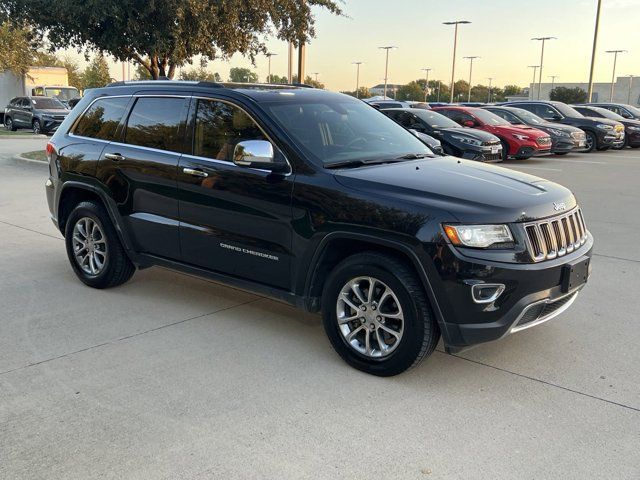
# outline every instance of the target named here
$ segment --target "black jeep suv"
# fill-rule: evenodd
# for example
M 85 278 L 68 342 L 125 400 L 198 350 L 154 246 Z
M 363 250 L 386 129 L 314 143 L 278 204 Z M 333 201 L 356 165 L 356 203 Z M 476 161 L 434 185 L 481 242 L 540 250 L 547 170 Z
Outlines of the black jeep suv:
M 546 180 L 479 162 L 435 155 L 411 133 L 375 109 L 352 97 L 304 87 L 232 85 L 209 83 L 157 81 L 116 84 L 87 93 L 46 146 L 50 172 L 45 188 L 53 221 L 64 235 L 70 264 L 82 282 L 99 289 L 126 283 L 137 268 L 159 265 L 196 274 L 261 293 L 323 315 L 324 328 L 334 348 L 351 366 L 381 376 L 399 374 L 433 352 L 441 334 L 447 351 L 452 352 L 534 326 L 568 309 L 587 280 L 593 242 L 576 199 L 568 189 Z
M 586 135 L 586 151 L 603 150 L 623 146 L 625 141 L 624 127 L 621 123 L 611 120 L 586 117 L 570 106 L 562 102 L 554 101 L 512 101 L 514 102 L 503 103 L 498 105 L 511 107 L 515 107 L 529 111 L 533 113 L 547 121 L 560 123 L 573 126 L 582 129 Z

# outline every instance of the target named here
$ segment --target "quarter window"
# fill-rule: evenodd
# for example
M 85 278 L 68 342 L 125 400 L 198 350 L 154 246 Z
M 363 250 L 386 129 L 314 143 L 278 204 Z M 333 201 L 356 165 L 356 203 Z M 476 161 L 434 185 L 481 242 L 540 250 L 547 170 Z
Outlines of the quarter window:
M 228 161 L 232 161 L 235 147 L 239 142 L 247 140 L 268 140 L 254 121 L 241 109 L 225 102 L 206 100 L 198 100 L 196 114 L 193 151 L 194 155 L 201 157 Z
M 119 98 L 106 98 L 95 101 L 92 105 L 81 117 L 74 131 L 74 135 L 110 141 L 115 139 L 116 130 L 124 114 L 129 98 L 117 97 Z
M 147 97 L 138 98 L 129 116 L 126 129 L 125 140 L 127 144 L 169 151 L 182 152 L 183 138 L 181 132 L 184 98 Z

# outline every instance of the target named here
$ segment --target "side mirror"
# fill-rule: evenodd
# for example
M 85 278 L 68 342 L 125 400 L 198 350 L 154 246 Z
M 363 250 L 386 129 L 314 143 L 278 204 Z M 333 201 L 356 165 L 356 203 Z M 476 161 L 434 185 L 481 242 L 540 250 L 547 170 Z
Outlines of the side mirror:
M 288 170 L 288 165 L 282 154 L 275 155 L 273 146 L 270 142 L 263 140 L 249 140 L 240 142 L 235 146 L 233 158 L 234 164 L 243 167 L 255 168 L 269 170 L 275 172 L 284 172 Z
M 471 120 L 466 120 L 462 122 L 462 124 L 463 126 L 472 128 L 476 126 L 476 122 L 475 122 Z

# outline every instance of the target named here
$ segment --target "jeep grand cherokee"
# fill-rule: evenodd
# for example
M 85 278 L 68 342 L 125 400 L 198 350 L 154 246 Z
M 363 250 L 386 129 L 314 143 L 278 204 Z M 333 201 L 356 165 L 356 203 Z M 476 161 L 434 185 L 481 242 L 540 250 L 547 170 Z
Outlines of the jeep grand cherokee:
M 47 145 L 50 173 L 45 187 L 52 219 L 64 236 L 70 265 L 83 283 L 96 288 L 114 287 L 129 280 L 137 268 L 160 265 L 210 278 L 261 293 L 322 314 L 325 330 L 334 348 L 351 366 L 381 376 L 397 375 L 431 354 L 442 334 L 447 351 L 453 352 L 542 323 L 570 307 L 587 280 L 593 241 L 577 201 L 568 189 L 544 179 L 473 161 L 435 155 L 411 133 L 375 109 L 352 97 L 309 88 L 159 81 L 122 83 L 90 91 L 70 114 Z

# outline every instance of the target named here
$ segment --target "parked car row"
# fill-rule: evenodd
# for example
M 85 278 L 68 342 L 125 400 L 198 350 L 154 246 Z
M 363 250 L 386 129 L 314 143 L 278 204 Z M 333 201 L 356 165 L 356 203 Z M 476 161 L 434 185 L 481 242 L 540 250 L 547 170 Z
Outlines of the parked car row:
M 493 104 L 453 104 L 414 102 L 420 106 L 393 100 L 377 100 L 367 102 L 408 129 L 419 131 L 440 140 L 445 154 L 483 161 L 501 161 L 509 158 L 522 159 L 548 154 L 565 155 L 574 151 L 590 152 L 595 150 L 620 149 L 627 147 L 640 148 L 640 109 L 630 105 L 607 103 L 571 105 L 555 101 L 518 101 Z M 500 156 L 482 151 L 483 147 L 493 146 L 498 141 Z M 472 129 L 491 135 L 481 139 L 468 131 Z M 449 118 L 450 122 L 443 122 L 442 116 Z M 450 130 L 454 127 L 458 130 L 454 133 Z

